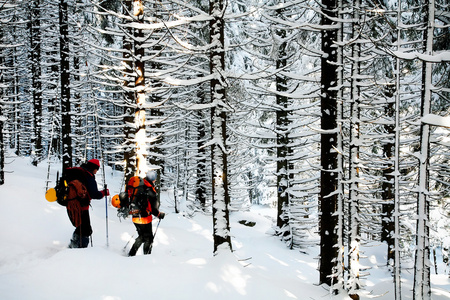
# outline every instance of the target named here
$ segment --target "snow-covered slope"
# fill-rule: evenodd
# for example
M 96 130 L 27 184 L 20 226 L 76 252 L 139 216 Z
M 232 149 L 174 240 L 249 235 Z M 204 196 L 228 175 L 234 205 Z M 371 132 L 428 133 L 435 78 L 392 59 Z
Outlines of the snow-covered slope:
M 318 286 L 317 249 L 308 249 L 303 253 L 296 250 L 288 250 L 277 238 L 269 235 L 275 210 L 265 207 L 253 207 L 250 212 L 231 213 L 231 229 L 234 253 L 222 252 L 213 257 L 212 230 L 212 217 L 200 214 L 188 219 L 180 214 L 174 214 L 169 194 L 162 194 L 162 210 L 168 214 L 158 227 L 152 254 L 145 257 L 140 251 L 136 257 L 125 257 L 124 246 L 128 250 L 132 243 L 135 229 L 130 219 L 120 221 L 113 206 L 105 206 L 105 199 L 93 201 L 90 212 L 93 229 L 93 246 L 86 249 L 66 249 L 73 230 L 64 207 L 46 201 L 44 197 L 48 165 L 44 163 L 34 168 L 26 158 L 12 158 L 7 166 L 6 182 L 0 189 L 1 216 L 0 221 L 0 298 L 4 300 L 21 299 L 95 300 L 158 299 L 193 299 L 197 300 L 244 299 L 349 299 L 345 294 L 331 296 L 323 286 Z M 361 292 L 361 299 L 393 299 L 392 281 L 384 265 L 384 246 L 372 245 L 364 249 L 366 257 L 361 263 L 371 267 L 369 276 L 363 280 L 366 289 Z M 450 281 L 446 275 L 433 276 L 433 300 L 450 299 Z M 107 183 L 112 195 L 119 192 L 122 176 L 107 170 Z M 411 273 L 405 272 L 404 299 L 411 299 Z M 249 220 L 257 223 L 255 227 L 249 227 L 239 224 L 239 220 Z M 54 181 L 57 167 L 52 165 L 50 179 Z M 108 246 L 106 236 L 106 210 L 108 214 Z M 102 176 L 100 172 L 97 176 L 98 183 L 102 183 Z M 155 231 L 158 220 L 153 221 Z

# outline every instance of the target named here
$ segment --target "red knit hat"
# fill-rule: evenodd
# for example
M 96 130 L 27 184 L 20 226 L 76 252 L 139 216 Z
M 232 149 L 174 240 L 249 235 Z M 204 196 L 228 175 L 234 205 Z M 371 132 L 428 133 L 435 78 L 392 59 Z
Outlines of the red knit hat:
M 100 163 L 98 159 L 92 159 L 87 162 L 90 163 L 91 163 L 95 165 L 99 168 L 100 168 Z

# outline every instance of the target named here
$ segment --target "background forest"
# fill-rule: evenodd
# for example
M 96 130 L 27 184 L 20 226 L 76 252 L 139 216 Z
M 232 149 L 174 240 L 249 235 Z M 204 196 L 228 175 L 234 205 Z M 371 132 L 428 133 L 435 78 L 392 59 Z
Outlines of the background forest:
M 229 230 L 229 211 L 245 210 L 253 204 L 272 205 L 277 209 L 276 235 L 291 249 L 319 247 L 319 280 L 336 292 L 344 289 L 356 300 L 360 286 L 359 246 L 370 241 L 384 241 L 388 246 L 387 260 L 396 286 L 395 299 L 401 299 L 402 262 L 414 261 L 414 299 L 430 299 L 431 258 L 438 250 L 447 264 L 450 244 L 449 175 L 450 118 L 449 43 L 450 10 L 448 1 L 327 0 L 317 1 L 135 0 L 0 0 L 0 186 L 8 179 L 6 168 L 10 154 L 28 157 L 36 167 L 43 161 L 50 161 L 49 168 L 62 169 L 95 157 L 101 159 L 103 164 L 124 173 L 124 180 L 153 168 L 158 170 L 161 190 L 172 193 L 176 212 L 213 214 L 214 253 L 232 248 Z

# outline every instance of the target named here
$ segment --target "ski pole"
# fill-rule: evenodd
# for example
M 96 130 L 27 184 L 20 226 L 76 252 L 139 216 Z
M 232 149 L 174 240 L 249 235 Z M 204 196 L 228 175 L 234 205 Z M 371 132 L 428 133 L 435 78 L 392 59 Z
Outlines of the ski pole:
M 109 247 L 109 242 L 108 225 L 108 205 L 107 190 L 107 186 L 106 182 L 104 186 L 105 188 L 104 192 L 105 194 L 105 202 L 106 220 L 106 246 Z M 104 169 L 103 167 L 103 171 L 104 173 Z
M 133 234 L 126 244 L 123 249 L 124 252 L 126 249 L 126 248 L 132 239 L 133 239 L 134 235 Z
M 157 228 L 156 226 L 155 232 L 153 236 L 153 238 L 155 238 L 157 230 L 158 230 L 159 225 L 161 221 L 161 220 L 160 218 L 157 224 Z

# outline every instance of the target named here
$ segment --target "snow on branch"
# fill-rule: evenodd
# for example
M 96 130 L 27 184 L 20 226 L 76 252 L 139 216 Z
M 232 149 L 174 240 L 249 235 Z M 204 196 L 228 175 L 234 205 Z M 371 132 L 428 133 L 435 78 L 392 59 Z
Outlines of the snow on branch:
M 201 84 L 201 83 L 209 81 L 217 76 L 215 75 L 217 74 L 211 74 L 207 76 L 190 79 L 177 79 L 169 76 L 164 79 L 163 82 L 175 86 L 189 86 Z
M 424 54 L 416 52 L 408 52 L 408 53 L 401 51 L 392 51 L 393 55 L 398 58 L 408 60 L 419 59 L 426 62 L 430 62 L 434 63 L 441 62 L 449 62 L 450 60 L 450 51 L 444 51 L 431 55 Z
M 450 116 L 444 117 L 432 114 L 428 114 L 424 116 L 421 121 L 423 123 L 435 126 L 450 128 Z

